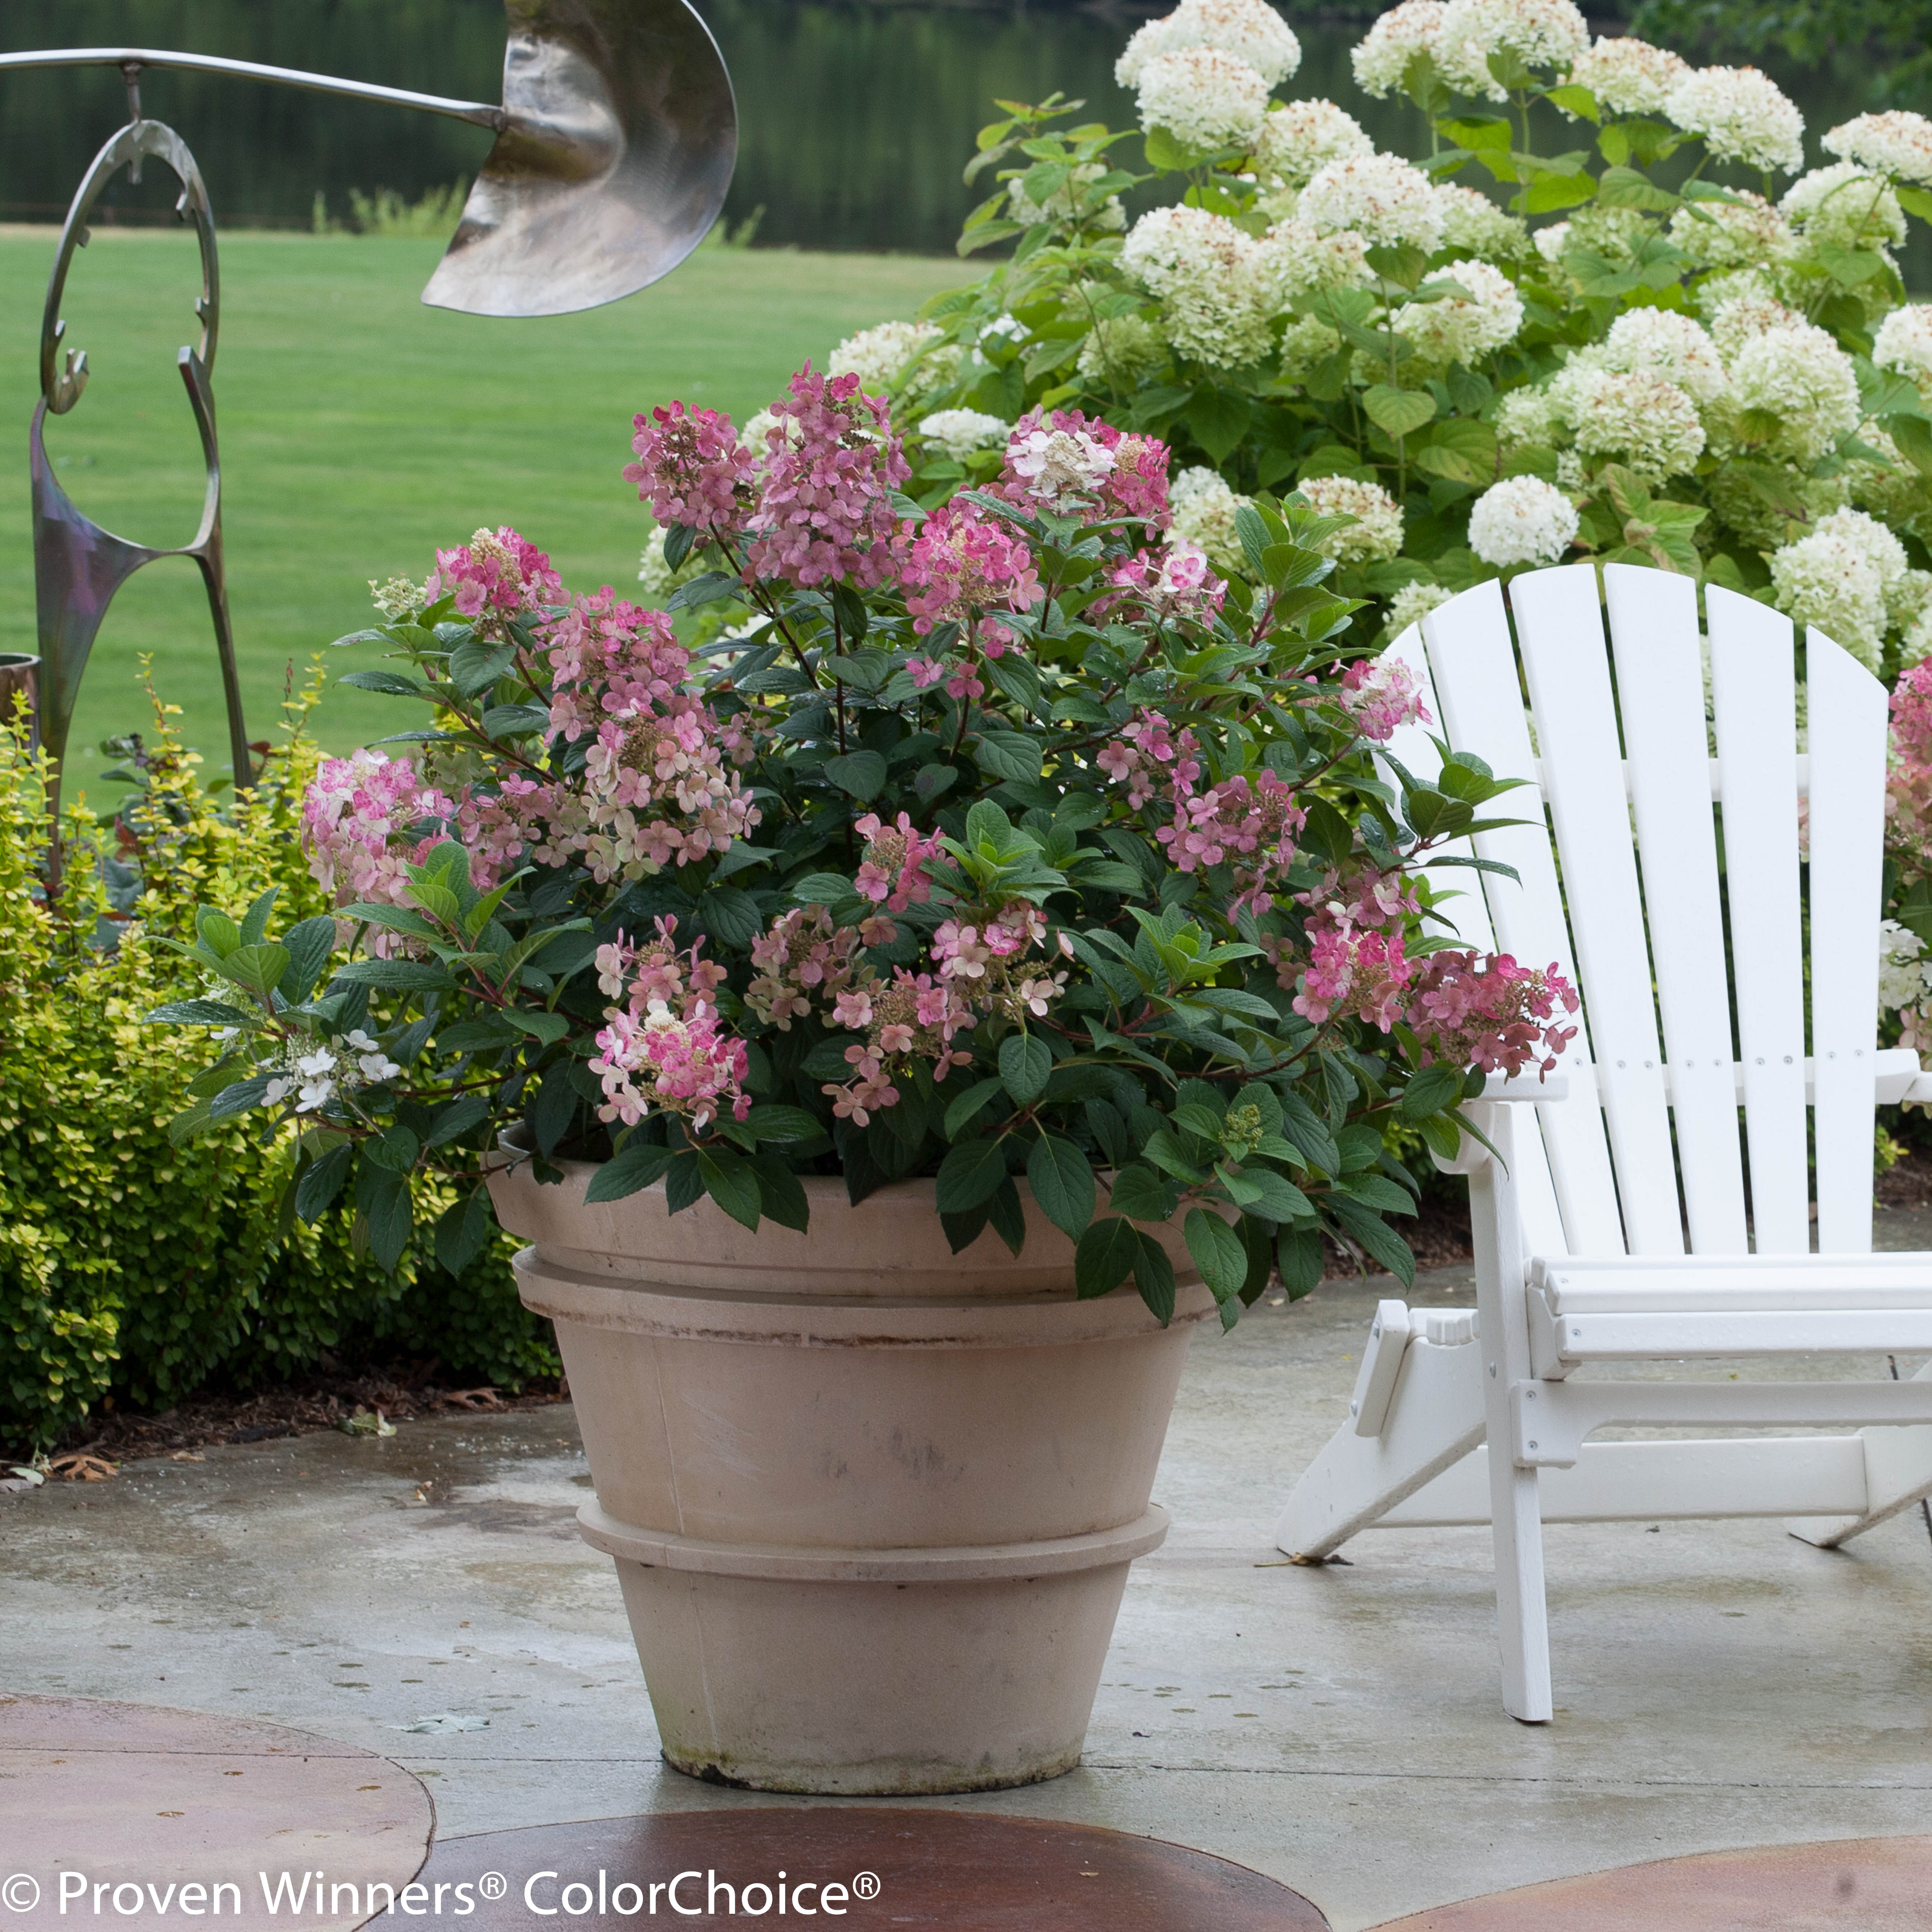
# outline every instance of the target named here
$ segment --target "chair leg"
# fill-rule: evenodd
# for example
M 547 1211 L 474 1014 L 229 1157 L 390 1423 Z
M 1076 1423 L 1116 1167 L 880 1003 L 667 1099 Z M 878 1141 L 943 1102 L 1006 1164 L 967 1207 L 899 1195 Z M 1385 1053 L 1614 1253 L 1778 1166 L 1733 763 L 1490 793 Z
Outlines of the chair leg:
M 1508 1459 L 1508 1438 L 1492 1436 L 1490 1456 L 1495 1561 L 1504 1706 L 1509 1715 L 1525 1724 L 1548 1724 L 1553 1715 L 1538 1470 L 1516 1468 Z
M 1932 1425 L 1868 1427 L 1858 1432 L 1865 1464 L 1866 1500 L 1863 1510 L 1856 1515 L 1787 1519 L 1785 1526 L 1792 1535 L 1821 1547 L 1832 1548 L 1906 1510 L 1932 1493 Z M 1932 1380 L 1932 1362 L 1928 1362 L 1911 1378 L 1916 1382 Z

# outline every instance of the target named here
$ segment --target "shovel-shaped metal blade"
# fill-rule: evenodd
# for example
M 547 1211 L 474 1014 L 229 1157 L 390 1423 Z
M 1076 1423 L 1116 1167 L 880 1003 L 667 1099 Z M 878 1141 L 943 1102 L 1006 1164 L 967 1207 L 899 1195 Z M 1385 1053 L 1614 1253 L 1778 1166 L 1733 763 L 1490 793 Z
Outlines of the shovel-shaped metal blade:
M 685 0 L 506 0 L 510 28 L 505 62 L 503 107 L 509 118 L 470 193 L 460 224 L 422 299 L 430 304 L 490 316 L 538 316 L 584 310 L 632 294 L 668 273 L 694 248 L 721 210 L 736 161 L 737 118 L 728 70 L 707 28 Z

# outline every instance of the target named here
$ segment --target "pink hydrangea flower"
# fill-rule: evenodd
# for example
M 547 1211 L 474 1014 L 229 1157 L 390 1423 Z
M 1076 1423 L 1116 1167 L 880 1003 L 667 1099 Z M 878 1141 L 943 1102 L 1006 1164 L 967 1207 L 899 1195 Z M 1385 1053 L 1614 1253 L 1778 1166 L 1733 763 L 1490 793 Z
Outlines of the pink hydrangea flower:
M 902 548 L 900 574 L 916 634 L 926 635 L 940 622 L 970 626 L 988 611 L 1028 610 L 1041 594 L 1030 548 L 1016 533 L 990 520 L 949 505 L 932 513 Z M 982 637 L 992 656 L 1012 634 L 1006 628 L 995 623 L 984 626 Z
M 1401 659 L 1386 658 L 1378 659 L 1358 659 L 1349 664 L 1342 677 L 1340 700 L 1364 736 L 1378 743 L 1387 743 L 1400 728 L 1412 724 L 1430 724 L 1433 720 L 1421 700 L 1419 686 L 1412 668 Z
M 692 410 L 680 400 L 634 418 L 635 461 L 624 467 L 624 479 L 634 482 L 660 525 L 684 524 L 708 536 L 729 536 L 738 530 L 754 500 L 757 458 L 739 442 L 729 416 L 708 409 Z
M 562 597 L 562 581 L 548 556 L 507 526 L 493 532 L 478 529 L 467 545 L 437 550 L 436 568 L 424 584 L 425 603 L 453 593 L 456 611 L 464 617 L 511 616 L 538 611 Z

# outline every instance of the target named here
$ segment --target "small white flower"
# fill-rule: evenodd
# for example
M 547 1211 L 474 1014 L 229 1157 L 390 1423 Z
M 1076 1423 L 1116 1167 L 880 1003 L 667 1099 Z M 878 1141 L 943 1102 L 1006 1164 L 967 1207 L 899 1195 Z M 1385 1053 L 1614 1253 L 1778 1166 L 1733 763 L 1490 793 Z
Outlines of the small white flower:
M 1914 932 L 1892 920 L 1881 921 L 1879 930 L 1879 1001 L 1882 1013 L 1915 1004 L 1932 984 L 1927 976 L 1924 943 Z
M 1804 318 L 1784 305 L 1771 292 L 1756 272 L 1744 272 L 1720 279 L 1736 285 L 1738 292 L 1719 300 L 1712 314 L 1711 331 L 1714 346 L 1726 362 L 1732 362 L 1748 341 L 1771 330 L 1802 325 Z
M 271 1106 L 278 1105 L 297 1085 L 296 1082 L 286 1077 L 277 1076 L 270 1079 L 264 1092 L 264 1103 Z
M 326 1048 L 318 1048 L 314 1053 L 296 1058 L 295 1064 L 297 1070 L 307 1078 L 312 1080 L 318 1079 L 328 1073 L 338 1064 L 336 1057 Z
M 1680 386 L 1650 370 L 1624 370 L 1604 366 L 1600 348 L 1595 355 L 1574 357 L 1550 386 L 1552 398 L 1574 428 L 1577 449 L 1586 455 L 1613 458 L 1652 484 L 1690 470 L 1706 446 L 1706 436 L 1694 400 Z
M 1372 245 L 1413 245 L 1432 254 L 1441 243 L 1442 222 L 1431 181 L 1422 171 L 1393 154 L 1349 157 L 1325 164 L 1313 176 L 1297 202 L 1296 218 L 1322 235 L 1354 230 Z
M 1268 104 L 1268 82 L 1244 61 L 1212 46 L 1193 46 L 1158 55 L 1142 68 L 1137 89 L 1140 122 L 1144 132 L 1162 128 L 1191 148 L 1211 151 L 1248 147 L 1259 134 Z
M 1562 558 L 1577 534 L 1580 518 L 1576 507 L 1559 489 L 1534 476 L 1525 475 L 1503 478 L 1478 498 L 1472 510 L 1469 526 L 1470 547 L 1480 560 L 1498 568 L 1556 562 Z
M 1391 320 L 1395 329 L 1409 340 L 1424 360 L 1440 365 L 1459 362 L 1472 367 L 1480 358 L 1513 340 L 1521 326 L 1525 310 L 1514 284 L 1490 264 L 1474 259 L 1453 261 L 1436 274 L 1468 290 L 1468 298 L 1450 295 L 1433 302 L 1406 302 L 1396 310 Z
M 1296 485 L 1298 494 L 1322 516 L 1351 515 L 1358 520 L 1320 540 L 1318 548 L 1343 562 L 1387 560 L 1399 554 L 1403 533 L 1404 514 L 1401 506 L 1378 484 L 1339 476 L 1306 478 Z
M 1530 240 L 1526 224 L 1478 190 L 1453 182 L 1436 185 L 1433 196 L 1442 225 L 1442 244 L 1487 260 L 1512 259 L 1524 254 Z
M 1115 80 L 1123 88 L 1137 88 L 1148 64 L 1163 55 L 1198 46 L 1215 50 L 1239 60 L 1259 74 L 1267 88 L 1292 77 L 1301 62 L 1300 41 L 1278 13 L 1263 0 L 1182 0 L 1182 4 L 1166 16 L 1144 23 L 1133 35 L 1115 65 Z
M 1742 68 L 1716 67 L 1691 71 L 1672 89 L 1664 106 L 1666 117 L 1680 128 L 1702 136 L 1713 159 L 1738 161 L 1766 172 L 1796 172 L 1803 165 L 1804 119 L 1799 109 L 1766 75 L 1748 66 Z
M 393 1078 L 402 1072 L 401 1066 L 380 1050 L 360 1054 L 356 1063 L 364 1081 L 374 1083 Z
M 1804 174 L 1780 199 L 1780 210 L 1800 230 L 1808 244 L 1846 248 L 1880 248 L 1904 244 L 1907 232 L 1905 214 L 1886 178 L 1850 161 L 1840 161 Z
M 1534 232 L 1532 238 L 1538 254 L 1546 262 L 1554 264 L 1558 260 L 1568 244 L 1572 232 L 1573 224 L 1568 220 L 1542 226 Z
M 1692 70 L 1678 54 L 1631 36 L 1600 38 L 1574 62 L 1568 76 L 1569 82 L 1588 88 L 1602 104 L 1619 114 L 1654 116 L 1663 113 L 1671 92 Z
M 1058 513 L 1095 496 L 1114 466 L 1114 452 L 1086 430 L 1049 430 L 1042 427 L 1012 437 L 1006 447 L 1006 461 L 1016 475 L 1026 480 L 1030 494 Z
M 1569 431 L 1546 388 L 1526 386 L 1506 393 L 1496 406 L 1492 422 L 1500 443 L 1507 448 L 1532 446 L 1553 447 L 1568 440 Z
M 1822 139 L 1826 150 L 1864 166 L 1918 184 L 1932 186 L 1932 120 L 1908 110 L 1863 115 L 1829 131 Z
M 299 1088 L 297 1098 L 297 1110 L 301 1112 L 316 1112 L 326 1106 L 335 1094 L 336 1083 L 331 1077 L 322 1076 L 304 1082 Z
M 215 1042 L 225 1042 L 238 1036 L 241 1029 L 233 1027 L 221 1027 L 212 1029 L 209 1037 Z
M 1330 160 L 1372 154 L 1375 144 L 1354 118 L 1331 101 L 1315 98 L 1275 105 L 1264 116 L 1252 150 L 1256 172 L 1262 178 L 1299 186 Z
M 1171 542 L 1186 542 L 1200 548 L 1222 574 L 1247 574 L 1248 567 L 1235 528 L 1236 512 L 1250 500 L 1236 494 L 1216 471 L 1198 465 L 1183 470 L 1170 484 L 1169 502 L 1174 519 L 1167 539 Z
M 1299 297 L 1324 290 L 1359 286 L 1369 277 L 1366 262 L 1367 242 L 1361 234 L 1351 230 L 1321 234 L 1297 217 L 1273 223 L 1259 246 L 1256 268 L 1265 290 L 1265 303 L 1270 314 L 1286 310 Z
M 350 1031 L 343 1036 L 343 1045 L 361 1052 L 378 1049 L 379 1042 L 362 1029 L 358 1028 Z
M 1922 303 L 1896 308 L 1886 316 L 1876 333 L 1872 359 L 1878 368 L 1904 375 L 1926 393 L 1932 393 L 1932 304 Z
M 1428 614 L 1450 599 L 1454 593 L 1444 586 L 1418 580 L 1402 586 L 1388 601 L 1386 627 L 1391 636 L 1398 636 Z
M 376 580 L 368 580 L 372 602 L 386 620 L 392 622 L 419 608 L 423 600 L 422 586 L 407 578 L 394 577 L 380 584 Z
M 1029 226 L 1042 222 L 1071 220 L 1075 212 L 1075 192 L 1098 180 L 1107 170 L 1105 163 L 1094 162 L 1079 164 L 1072 168 L 1064 184 L 1049 195 L 1043 205 L 1034 202 L 1028 193 L 1024 177 L 1017 177 L 1008 182 L 1008 218 Z M 1118 194 L 1109 196 L 1096 216 L 1088 216 L 1105 230 L 1124 230 L 1126 225 L 1125 210 Z
M 1447 7 L 1446 0 L 1401 0 L 1401 4 L 1378 16 L 1366 38 L 1352 50 L 1352 64 L 1357 82 L 1367 94 L 1383 99 L 1402 88 L 1410 64 L 1419 53 L 1434 56 L 1439 45 Z
M 961 460 L 970 454 L 1004 444 L 1010 426 L 1001 418 L 986 412 L 966 408 L 938 412 L 920 421 L 917 434 L 955 460 Z
M 1506 91 L 1494 79 L 1486 63 L 1492 53 L 1512 53 L 1529 67 L 1566 70 L 1586 52 L 1590 44 L 1587 22 L 1571 0 L 1449 0 L 1436 54 L 1446 79 L 1466 93 L 1498 100 L 1508 98 Z
M 1775 206 L 1754 190 L 1733 188 L 1734 202 L 1689 203 L 1673 214 L 1668 230 L 1670 239 L 1700 266 L 1723 268 L 1752 268 L 1790 260 L 1798 251 L 1798 239 L 1786 218 Z

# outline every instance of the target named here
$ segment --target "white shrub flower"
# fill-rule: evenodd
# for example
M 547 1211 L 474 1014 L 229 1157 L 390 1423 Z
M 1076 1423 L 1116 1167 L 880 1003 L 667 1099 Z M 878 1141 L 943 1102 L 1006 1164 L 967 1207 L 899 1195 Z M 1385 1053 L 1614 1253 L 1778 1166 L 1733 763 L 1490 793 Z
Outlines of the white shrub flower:
M 1546 388 L 1526 386 L 1506 393 L 1497 404 L 1491 422 L 1501 444 L 1507 448 L 1534 446 L 1552 447 L 1568 440 L 1570 430 L 1560 416 Z
M 1487 260 L 1510 260 L 1526 254 L 1529 243 L 1528 232 L 1524 221 L 1506 212 L 1482 192 L 1454 183 L 1438 184 L 1432 193 L 1441 224 L 1442 244 Z
M 395 1077 L 404 1070 L 398 1063 L 388 1058 L 377 1040 L 358 1028 L 344 1035 L 342 1044 L 356 1051 L 357 1068 L 363 1082 L 372 1084 Z
M 1879 368 L 1903 375 L 1920 388 L 1922 392 L 1932 396 L 1932 304 L 1922 303 L 1901 307 L 1886 316 L 1876 332 L 1871 359 Z
M 296 1058 L 294 1069 L 302 1077 L 297 1094 L 297 1112 L 304 1112 L 319 1111 L 334 1097 L 338 1084 L 333 1074 L 338 1064 L 335 1056 L 326 1048 L 318 1047 L 314 1053 Z
M 1010 426 L 999 417 L 972 409 L 955 409 L 938 412 L 925 417 L 918 424 L 918 435 L 956 461 L 980 451 L 1004 445 Z
M 1312 178 L 1300 197 L 1295 214 L 1319 235 L 1354 230 L 1371 245 L 1414 245 L 1432 254 L 1440 245 L 1442 229 L 1431 182 L 1421 170 L 1394 155 L 1377 154 L 1346 158 L 1325 164 Z
M 1588 87 L 1603 105 L 1618 114 L 1655 116 L 1662 114 L 1672 92 L 1693 70 L 1677 53 L 1630 36 L 1600 38 L 1574 62 L 1567 78 L 1572 83 Z
M 1725 370 L 1714 340 L 1700 322 L 1679 312 L 1658 308 L 1642 308 L 1625 311 L 1612 322 L 1604 344 L 1604 367 L 1629 373 L 1652 371 L 1675 384 L 1702 406 L 1714 401 L 1727 387 Z
M 1446 0 L 1402 0 L 1400 4 L 1377 16 L 1367 35 L 1352 51 L 1352 64 L 1357 84 L 1373 98 L 1384 98 L 1402 88 L 1408 65 L 1418 54 L 1436 55 L 1448 8 Z
M 1898 579 L 1886 584 L 1887 620 L 1892 627 L 1910 635 L 1932 610 L 1932 572 L 1909 567 Z
M 1804 118 L 1796 104 L 1766 76 L 1754 68 L 1714 67 L 1690 71 L 1672 88 L 1664 106 L 1666 116 L 1681 129 L 1703 136 L 1708 153 L 1716 160 L 1737 161 L 1763 171 L 1796 174 L 1803 165 Z
M 1857 426 L 1862 415 L 1855 367 L 1829 333 L 1810 324 L 1798 323 L 1766 330 L 1746 340 L 1730 362 L 1732 392 L 1740 410 L 1760 411 L 1779 419 L 1780 428 L 1770 447 L 1808 467 Z
M 1184 0 L 1172 14 L 1144 24 L 1132 37 L 1115 65 L 1115 80 L 1123 88 L 1137 88 L 1148 63 L 1164 55 L 1195 47 L 1208 47 L 1231 56 L 1258 72 L 1270 88 L 1293 76 L 1301 63 L 1300 41 L 1279 14 L 1262 0 Z
M 1270 346 L 1268 290 L 1261 266 L 1261 245 L 1228 218 L 1207 211 L 1178 206 L 1154 209 L 1138 220 L 1122 245 L 1120 268 L 1162 302 L 1162 333 L 1181 353 L 1216 368 L 1235 368 L 1258 359 Z
M 1879 930 L 1880 970 L 1878 980 L 1878 998 L 1882 1013 L 1916 1004 L 1928 990 L 1932 990 L 1932 965 L 1924 960 L 1924 944 L 1917 934 L 1895 921 L 1882 920 Z
M 385 581 L 368 580 L 372 602 L 386 621 L 392 622 L 422 605 L 422 586 L 408 578 L 393 577 Z
M 1076 362 L 1076 372 L 1084 379 L 1126 384 L 1165 361 L 1167 347 L 1158 330 L 1148 320 L 1135 314 L 1100 320 L 1082 344 Z
M 1044 205 L 1034 202 L 1026 192 L 1024 177 L 1016 178 L 1008 183 L 1009 218 L 1028 226 L 1048 221 L 1067 221 L 1073 218 L 1076 191 L 1099 179 L 1107 170 L 1105 164 L 1091 161 L 1073 167 L 1066 182 L 1048 196 Z M 1089 218 L 1102 230 L 1122 230 L 1126 226 L 1126 212 L 1118 194 L 1110 195 L 1096 215 Z
M 1513 53 L 1528 67 L 1566 70 L 1590 48 L 1588 22 L 1571 0 L 1450 0 L 1441 29 L 1436 57 L 1447 80 L 1468 94 L 1502 100 L 1508 94 L 1491 74 L 1486 62 L 1492 53 Z
M 857 374 L 864 392 L 878 397 L 886 394 L 905 364 L 920 351 L 939 341 L 944 332 L 932 323 L 894 320 L 862 331 L 839 342 L 826 358 L 827 374 Z
M 1469 544 L 1478 558 L 1499 569 L 1558 562 L 1575 538 L 1580 526 L 1577 509 L 1562 490 L 1534 476 L 1525 475 L 1503 478 L 1478 498 L 1470 512 Z
M 1573 223 L 1566 220 L 1544 226 L 1534 231 L 1532 238 L 1538 253 L 1546 262 L 1554 264 L 1558 261 L 1568 244 L 1573 230 Z
M 1668 230 L 1670 239 L 1700 266 L 1720 268 L 1748 268 L 1789 260 L 1796 252 L 1797 240 L 1788 220 L 1772 202 L 1752 190 L 1733 190 L 1737 202 L 1689 203 L 1674 213 Z
M 1901 663 L 1908 668 L 1932 656 L 1932 610 L 1928 610 L 1916 621 L 1901 643 Z
M 1807 172 L 1780 198 L 1780 208 L 1810 243 L 1846 248 L 1894 246 L 1904 244 L 1906 233 L 1906 217 L 1886 178 L 1849 161 L 1841 161 Z
M 1360 233 L 1349 230 L 1321 235 L 1298 218 L 1273 224 L 1261 244 L 1256 267 L 1264 284 L 1270 310 L 1279 313 L 1299 296 L 1322 290 L 1358 285 L 1366 278 L 1366 254 L 1368 243 Z
M 1454 593 L 1442 585 L 1417 580 L 1402 586 L 1388 600 L 1386 628 L 1391 636 L 1399 636 L 1433 610 L 1449 601 Z
M 1711 316 L 1711 334 L 1719 353 L 1727 362 L 1735 358 L 1746 343 L 1770 330 L 1803 324 L 1803 318 L 1771 292 L 1762 277 L 1754 272 L 1742 272 L 1721 279 L 1736 286 L 1737 292 L 1720 298 Z
M 1706 434 L 1694 398 L 1677 384 L 1654 372 L 1598 368 L 1586 370 L 1574 390 L 1574 413 L 1577 449 L 1584 454 L 1620 461 L 1641 478 L 1652 484 L 1691 471 L 1706 446 Z
M 1845 507 L 1819 519 L 1813 533 L 1841 538 L 1864 556 L 1877 572 L 1885 593 L 1888 616 L 1906 609 L 1907 584 L 1912 573 L 1908 555 L 1902 543 L 1885 525 L 1860 510 Z
M 1932 186 L 1932 120 L 1909 110 L 1864 114 L 1828 132 L 1822 143 L 1827 151 L 1871 170 L 1922 185 Z
M 1350 515 L 1358 520 L 1322 540 L 1318 548 L 1342 562 L 1392 560 L 1400 551 L 1405 519 L 1401 506 L 1379 484 L 1345 476 L 1330 476 L 1305 479 L 1296 485 L 1298 491 L 1321 515 Z
M 1573 497 L 1585 491 L 1588 484 L 1588 472 L 1584 460 L 1574 449 L 1562 449 L 1557 454 L 1556 482 L 1559 490 Z
M 1265 113 L 1252 150 L 1255 168 L 1260 177 L 1298 186 L 1305 182 L 1328 161 L 1374 153 L 1374 143 L 1354 118 L 1331 101 L 1318 98 L 1276 104 Z
M 1882 661 L 1886 614 L 1882 573 L 1864 546 L 1839 532 L 1818 531 L 1778 550 L 1770 557 L 1770 569 L 1778 606 L 1801 626 L 1814 626 L 1874 672 Z
M 1238 510 L 1251 500 L 1235 493 L 1216 472 L 1203 466 L 1192 466 L 1182 471 L 1169 487 L 1169 502 L 1174 519 L 1165 541 L 1191 544 L 1202 550 L 1221 574 L 1248 575 L 1249 568 L 1234 524 Z
M 1316 316 L 1292 317 L 1284 327 L 1278 356 L 1282 377 L 1290 382 L 1302 382 L 1340 346 L 1341 339 L 1337 332 Z
M 1144 132 L 1162 128 L 1190 146 L 1206 151 L 1247 147 L 1258 135 L 1268 105 L 1268 85 L 1262 75 L 1244 62 L 1215 47 L 1195 46 L 1156 56 L 1142 68 L 1138 87 L 1139 117 Z
M 1436 273 L 1468 290 L 1468 299 L 1452 295 L 1431 302 L 1408 302 L 1396 310 L 1391 320 L 1395 329 L 1408 339 L 1424 359 L 1436 364 L 1460 362 L 1472 366 L 1480 357 L 1513 340 L 1521 327 L 1525 310 L 1514 284 L 1490 263 L 1472 259 L 1452 262 Z

